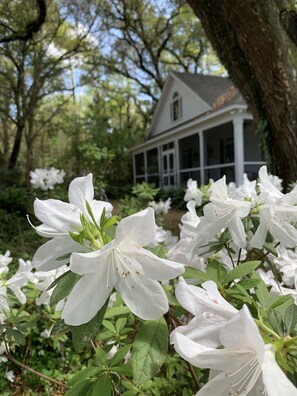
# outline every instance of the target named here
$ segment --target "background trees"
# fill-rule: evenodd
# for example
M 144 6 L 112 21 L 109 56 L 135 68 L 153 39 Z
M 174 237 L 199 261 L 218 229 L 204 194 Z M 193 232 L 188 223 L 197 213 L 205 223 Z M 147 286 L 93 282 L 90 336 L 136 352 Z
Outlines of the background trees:
M 106 147 L 116 156 L 118 161 L 109 158 L 108 175 L 114 181 L 124 174 L 116 169 L 119 159 L 126 162 L 125 169 L 130 169 L 129 157 L 125 154 L 128 148 L 144 137 L 169 70 L 208 72 L 212 67 L 212 72 L 223 73 L 224 69 L 219 64 L 193 12 L 184 0 L 167 0 L 153 5 L 149 0 L 87 0 L 18 0 L 14 1 L 4 0 L 0 6 L 0 156 L 1 174 L 21 169 L 28 181 L 29 171 L 38 166 L 46 167 L 52 165 L 66 168 L 68 176 L 73 176 L 89 170 L 97 157 L 102 156 Z

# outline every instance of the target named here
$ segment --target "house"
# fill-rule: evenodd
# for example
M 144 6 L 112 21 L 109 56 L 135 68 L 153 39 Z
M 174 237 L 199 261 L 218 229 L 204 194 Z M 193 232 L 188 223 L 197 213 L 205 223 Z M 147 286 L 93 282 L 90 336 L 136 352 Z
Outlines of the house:
M 246 173 L 250 179 L 256 178 L 258 170 L 264 163 L 255 130 L 252 117 L 242 96 L 238 90 L 228 78 L 196 74 L 171 72 L 168 77 L 153 117 L 147 140 L 132 148 L 133 160 L 134 183 L 145 181 L 166 189 L 185 185 L 189 178 L 197 180 L 199 184 L 207 183 L 210 178 L 217 180 L 225 174 L 228 182 L 233 180 L 239 185 L 243 179 L 243 174 Z

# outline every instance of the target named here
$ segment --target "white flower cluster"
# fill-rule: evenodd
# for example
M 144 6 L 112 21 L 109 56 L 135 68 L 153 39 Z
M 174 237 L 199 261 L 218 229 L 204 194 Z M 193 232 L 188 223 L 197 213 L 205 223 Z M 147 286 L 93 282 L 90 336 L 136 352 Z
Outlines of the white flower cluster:
M 149 202 L 149 206 L 154 209 L 155 215 L 163 215 L 168 213 L 171 207 L 172 199 L 169 197 L 165 202 L 161 200 L 158 201 L 160 202 L 153 201 Z
M 26 261 L 21 258 L 18 259 L 19 265 L 18 270 L 9 278 L 9 265 L 13 259 L 8 250 L 4 255 L 0 254 L 0 323 L 2 323 L 9 314 L 10 310 L 14 303 L 10 296 L 9 291 L 13 293 L 21 304 L 26 304 L 27 298 L 24 289 L 26 292 L 26 286 L 30 283 L 34 284 L 36 288 L 40 292 L 35 301 L 37 305 L 49 305 L 51 293 L 52 293 L 53 289 L 47 290 L 48 287 L 53 281 L 67 270 L 67 266 L 63 266 L 57 270 L 46 272 L 38 271 L 34 271 L 31 261 Z
M 30 172 L 30 178 L 31 176 L 30 182 L 34 189 L 39 189 L 39 188 L 45 191 L 49 190 L 53 190 L 55 185 L 57 184 L 61 184 L 64 182 L 64 178 L 65 174 L 64 170 L 60 170 L 53 167 L 49 168 L 51 169 L 47 169 L 37 168 L 33 171 Z
M 165 284 L 181 275 L 186 266 L 196 267 L 191 269 L 209 279 L 208 266 L 214 258 L 223 266 L 216 283 L 210 280 L 200 284 L 199 279 L 179 280 L 175 292 L 178 302 L 195 317 L 188 323 L 175 329 L 171 335 L 171 340 L 177 352 L 186 360 L 197 367 L 210 369 L 210 380 L 197 394 L 202 395 L 297 395 L 297 390 L 279 366 L 279 358 L 282 347 L 288 353 L 296 347 L 297 337 L 283 337 L 264 324 L 261 315 L 257 316 L 260 305 L 255 296 L 254 286 L 244 289 L 235 275 L 228 284 L 243 293 L 240 306 L 236 308 L 223 297 L 225 290 L 221 283 L 222 276 L 249 262 L 248 258 L 253 255 L 261 267 L 258 271 L 256 282 L 264 280 L 269 298 L 273 298 L 275 294 L 296 296 L 297 280 L 297 187 L 287 194 L 281 193 L 279 179 L 269 177 L 265 166 L 259 170 L 259 182 L 249 181 L 245 175 L 242 186 L 227 185 L 225 177 L 213 183 L 210 188 L 209 202 L 203 207 L 203 216 L 198 217 L 196 209 L 202 202 L 202 194 L 193 180 L 189 180 L 186 195 L 188 212 L 181 218 L 180 237 L 177 242 L 163 229 L 157 229 L 152 207 L 121 220 L 116 227 L 111 204 L 95 200 L 91 174 L 74 180 L 69 187 L 69 203 L 51 199 L 43 201 L 37 199 L 34 205 L 35 215 L 42 223 L 37 229 L 38 234 L 51 239 L 38 249 L 33 259 L 33 266 L 39 271 L 65 271 L 65 264 L 70 263 L 69 271 L 80 276 L 70 292 L 62 308 L 61 318 L 68 324 L 76 326 L 89 322 L 104 305 L 111 293 L 116 290 L 133 313 L 143 319 L 157 319 L 169 310 L 168 299 L 160 281 Z M 165 259 L 150 251 L 161 241 L 169 249 Z M 268 260 L 280 274 L 278 280 L 266 264 Z M 248 309 L 246 300 L 254 303 L 253 310 Z M 110 233 L 104 231 L 114 226 Z

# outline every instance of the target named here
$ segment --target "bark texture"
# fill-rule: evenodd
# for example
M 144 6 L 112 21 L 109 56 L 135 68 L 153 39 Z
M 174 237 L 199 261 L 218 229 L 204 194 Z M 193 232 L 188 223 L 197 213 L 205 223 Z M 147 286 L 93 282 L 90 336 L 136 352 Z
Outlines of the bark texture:
M 222 62 L 227 69 L 231 78 L 240 90 L 245 98 L 256 122 L 267 162 L 271 172 L 280 176 L 284 181 L 285 188 L 290 181 L 297 180 L 297 49 L 294 37 L 296 14 L 293 2 L 286 0 L 187 0 L 200 20 L 208 37 Z

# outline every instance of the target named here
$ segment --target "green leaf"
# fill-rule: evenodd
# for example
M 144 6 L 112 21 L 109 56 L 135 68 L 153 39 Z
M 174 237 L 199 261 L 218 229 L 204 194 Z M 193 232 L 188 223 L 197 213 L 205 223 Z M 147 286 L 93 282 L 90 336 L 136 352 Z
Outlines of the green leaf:
M 126 365 L 116 366 L 112 366 L 112 372 L 113 372 L 125 375 L 127 377 L 132 377 L 132 369 L 130 364 L 124 364 Z
M 86 396 L 86 394 L 88 391 L 92 386 L 92 381 L 88 379 L 76 383 L 68 392 L 67 392 L 65 396 Z
M 130 343 L 129 345 L 126 345 L 117 351 L 110 361 L 110 366 L 116 366 L 121 363 L 126 355 L 129 351 L 131 347 Z
M 108 303 L 108 298 L 104 305 L 91 321 L 88 322 L 79 326 L 71 326 L 72 332 L 72 340 L 73 346 L 76 352 L 80 351 L 85 347 L 89 345 L 92 338 L 96 336 L 100 329 L 102 322 Z
M 287 335 L 290 335 L 294 330 L 297 324 L 297 306 L 294 304 L 288 307 L 285 313 L 284 320 Z
M 107 310 L 105 315 L 105 319 L 109 319 L 115 316 L 126 316 L 126 315 L 131 313 L 130 309 L 128 307 L 124 306 L 117 306 L 119 307 L 114 307 Z
M 81 277 L 81 275 L 79 275 L 70 271 L 66 272 L 65 276 L 60 279 L 52 293 L 50 300 L 50 304 L 51 306 L 55 306 L 58 302 L 67 297 L 75 285 Z
M 196 268 L 188 266 L 187 267 L 186 265 L 185 270 L 182 276 L 186 279 L 193 278 L 199 279 L 203 281 L 207 281 L 211 280 L 211 277 L 207 274 Z
M 96 350 L 96 361 L 102 365 L 107 367 L 108 365 L 107 353 L 100 347 L 97 347 Z
M 279 336 L 283 336 L 283 330 L 282 321 L 278 313 L 274 309 L 270 309 L 268 313 L 268 320 L 273 329 Z
M 92 377 L 102 369 L 99 367 L 89 367 L 84 369 L 70 379 L 68 383 L 71 386 L 78 382 Z
M 285 296 L 277 297 L 275 300 L 269 307 L 269 309 L 272 309 L 277 307 L 281 305 L 286 303 L 287 302 L 291 299 L 293 304 L 293 299 L 291 295 L 283 295 Z
M 107 320 L 103 320 L 102 325 L 113 333 L 117 334 L 115 333 L 117 333 L 115 326 L 112 324 L 114 323 L 112 323 Z
M 57 321 L 52 328 L 51 331 L 50 335 L 52 336 L 60 334 L 65 332 L 71 329 L 71 326 L 67 325 L 64 321 L 63 319 L 58 319 Z
M 267 250 L 270 253 L 276 257 L 278 257 L 278 253 L 276 249 L 275 248 L 273 243 L 266 242 L 263 244 L 263 248 Z
M 239 279 L 253 272 L 261 263 L 260 261 L 249 261 L 251 262 L 246 262 L 242 263 L 235 268 L 230 271 L 226 276 L 223 282 L 225 284 L 229 283 L 236 279 Z
M 266 310 L 269 306 L 271 302 L 271 295 L 270 295 L 266 285 L 262 279 L 257 275 L 254 275 L 253 279 L 254 278 L 256 277 L 260 280 L 258 284 L 255 288 L 255 292 L 259 302 L 264 310 Z
M 163 317 L 158 320 L 144 322 L 139 330 L 133 345 L 132 354 L 132 368 L 134 381 L 138 384 L 143 384 L 155 375 L 163 364 L 166 357 L 168 346 L 168 331 L 166 322 Z
M 68 271 L 64 273 L 57 278 L 48 286 L 47 290 L 50 290 L 59 283 L 61 279 L 67 276 L 68 272 L 71 272 L 69 271 Z
M 108 218 L 101 228 L 102 231 L 104 231 L 116 224 L 117 220 L 117 216 L 110 216 L 112 217 Z
M 244 289 L 248 290 L 255 287 L 259 284 L 260 280 L 261 279 L 245 279 L 241 280 L 238 284 L 240 284 Z
M 102 375 L 93 385 L 93 389 L 92 396 L 111 396 L 112 394 L 112 385 L 110 379 L 107 375 Z
M 125 317 L 123 318 L 118 318 L 115 324 L 116 331 L 118 334 L 122 332 L 121 331 L 125 328 L 127 322 L 127 318 Z
M 151 249 L 150 248 L 151 252 L 152 252 L 157 256 L 164 259 L 165 258 L 166 258 L 167 249 L 166 248 L 163 244 L 159 244 L 159 245 Z

